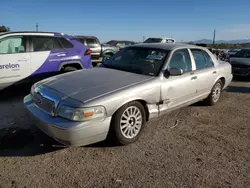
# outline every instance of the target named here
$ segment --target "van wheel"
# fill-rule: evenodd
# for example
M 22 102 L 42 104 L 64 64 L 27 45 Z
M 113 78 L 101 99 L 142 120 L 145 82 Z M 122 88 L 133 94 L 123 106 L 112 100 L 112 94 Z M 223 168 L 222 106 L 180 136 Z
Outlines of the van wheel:
M 114 114 L 111 125 L 111 133 L 112 141 L 114 141 L 119 145 L 127 145 L 132 143 L 136 141 L 139 137 L 142 131 L 144 125 L 146 121 L 146 114 L 143 106 L 140 102 L 134 101 L 129 103 L 128 103 L 123 106 Z
M 204 100 L 204 103 L 209 106 L 213 106 L 214 105 L 219 101 L 221 94 L 223 86 L 222 81 L 220 80 L 218 80 L 214 85 L 209 96 Z
M 62 72 L 69 72 L 79 70 L 77 68 L 68 66 L 64 68 Z

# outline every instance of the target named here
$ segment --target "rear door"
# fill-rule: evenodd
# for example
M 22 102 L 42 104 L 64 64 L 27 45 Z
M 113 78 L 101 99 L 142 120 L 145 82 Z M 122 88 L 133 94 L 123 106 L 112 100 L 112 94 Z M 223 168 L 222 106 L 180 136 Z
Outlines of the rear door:
M 11 36 L 0 39 L 0 88 L 6 87 L 29 76 L 30 74 L 30 55 L 28 51 L 27 53 L 27 48 L 28 44 L 26 36 Z
M 197 94 L 197 97 L 201 97 L 206 95 L 210 93 L 214 83 L 216 81 L 217 77 L 217 72 L 213 62 L 209 54 L 205 51 L 201 49 L 190 49 L 195 63 L 195 69 L 194 74 L 196 77 L 197 81 L 197 86 L 196 90 Z
M 30 36 L 31 40 L 31 70 L 33 75 L 41 74 L 46 73 L 57 72 L 60 66 L 62 61 L 70 55 L 68 49 L 63 48 L 62 44 L 59 37 L 49 36 Z M 73 47 L 73 44 L 72 46 L 69 47 Z

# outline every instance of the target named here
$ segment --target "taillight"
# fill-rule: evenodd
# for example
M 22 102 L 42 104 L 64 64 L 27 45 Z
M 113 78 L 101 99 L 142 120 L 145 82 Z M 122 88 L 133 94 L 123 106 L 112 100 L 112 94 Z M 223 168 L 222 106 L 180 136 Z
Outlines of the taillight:
M 93 50 L 88 49 L 85 53 L 84 55 L 91 55 L 92 51 Z

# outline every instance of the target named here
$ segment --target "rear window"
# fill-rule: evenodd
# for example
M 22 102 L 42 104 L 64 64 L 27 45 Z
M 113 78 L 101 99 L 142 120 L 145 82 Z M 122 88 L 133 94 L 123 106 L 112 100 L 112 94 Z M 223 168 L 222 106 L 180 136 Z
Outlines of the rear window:
M 63 47 L 63 48 L 68 49 L 73 48 L 73 46 L 69 41 L 64 38 L 59 38 L 60 41 Z

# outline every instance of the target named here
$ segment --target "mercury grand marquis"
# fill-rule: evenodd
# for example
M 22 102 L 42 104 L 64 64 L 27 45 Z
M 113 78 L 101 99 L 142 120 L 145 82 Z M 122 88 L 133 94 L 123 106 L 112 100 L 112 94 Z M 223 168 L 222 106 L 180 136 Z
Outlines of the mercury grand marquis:
M 73 146 L 83 146 L 102 141 L 109 137 L 118 145 L 126 145 L 135 142 L 139 137 L 146 122 L 152 118 L 156 118 L 178 108 L 202 101 L 207 105 L 211 106 L 217 103 L 221 95 L 222 90 L 226 88 L 232 80 L 231 65 L 226 62 L 218 61 L 208 49 L 201 47 L 183 44 L 154 44 L 139 44 L 127 47 L 123 49 L 109 59 L 104 61 L 100 67 L 90 69 L 67 73 L 42 80 L 36 83 L 32 86 L 30 94 L 24 98 L 24 103 L 30 113 L 34 123 L 44 132 L 48 135 L 64 145 Z

